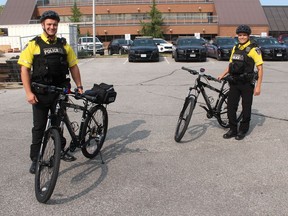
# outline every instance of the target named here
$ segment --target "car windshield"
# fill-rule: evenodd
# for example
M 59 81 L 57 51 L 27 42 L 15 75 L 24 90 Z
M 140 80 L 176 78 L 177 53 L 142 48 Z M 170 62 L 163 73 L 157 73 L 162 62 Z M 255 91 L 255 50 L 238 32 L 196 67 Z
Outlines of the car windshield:
M 279 44 L 279 42 L 274 38 L 258 38 L 256 41 L 258 45 L 272 45 Z
M 180 39 L 177 44 L 180 45 L 203 45 L 204 41 L 199 39 L 194 38 L 196 39 L 191 38 L 193 39 Z
M 118 40 L 119 44 L 124 45 L 130 45 L 131 44 L 131 40 L 119 39 Z
M 165 43 L 169 43 L 168 42 L 162 39 L 153 39 L 155 43 L 159 44 L 163 43 L 167 44 Z
M 93 38 L 87 38 L 87 42 L 89 43 L 93 43 Z M 95 38 L 95 42 L 100 42 L 98 38 L 96 36 Z
M 134 40 L 133 45 L 134 46 L 155 46 L 155 44 L 153 40 L 151 39 L 143 39 L 139 40 Z
M 226 38 L 224 39 L 217 39 L 216 42 L 220 45 L 235 45 L 235 40 L 231 38 Z

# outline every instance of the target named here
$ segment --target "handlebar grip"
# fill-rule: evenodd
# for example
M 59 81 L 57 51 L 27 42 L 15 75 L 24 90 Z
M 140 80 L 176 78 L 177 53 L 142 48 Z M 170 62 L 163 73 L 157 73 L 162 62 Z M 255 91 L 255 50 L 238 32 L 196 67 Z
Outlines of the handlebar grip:
M 181 69 L 185 70 L 189 72 L 194 75 L 199 74 L 197 71 L 187 68 L 183 66 Z

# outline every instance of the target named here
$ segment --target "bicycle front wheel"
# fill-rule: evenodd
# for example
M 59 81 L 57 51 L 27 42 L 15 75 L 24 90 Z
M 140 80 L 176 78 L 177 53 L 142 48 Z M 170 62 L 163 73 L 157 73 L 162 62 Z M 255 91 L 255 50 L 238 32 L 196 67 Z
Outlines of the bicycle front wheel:
M 228 100 L 228 93 L 230 92 L 227 92 L 223 95 L 222 95 L 219 101 L 219 103 L 216 109 L 217 109 L 218 117 L 217 119 L 219 124 L 223 127 L 225 128 L 229 128 L 228 110 L 227 108 Z M 241 122 L 239 121 L 241 120 L 243 115 L 242 111 L 241 106 L 238 107 L 237 116 L 237 122 Z M 241 98 L 239 103 L 240 105 L 241 103 Z
M 35 194 L 38 201 L 42 203 L 46 203 L 50 198 L 54 190 L 57 180 L 59 171 L 61 154 L 61 140 L 60 135 L 58 129 L 50 128 L 45 132 L 43 141 L 38 158 L 36 169 L 35 178 Z
M 100 151 L 102 147 L 105 140 L 107 131 L 108 123 L 108 116 L 107 111 L 105 107 L 101 105 L 99 105 L 92 107 L 89 111 L 91 114 L 85 120 L 82 132 L 82 138 L 84 143 L 81 149 L 84 156 L 88 158 L 94 158 Z
M 179 119 L 178 120 L 174 137 L 174 139 L 176 142 L 180 142 L 184 135 L 187 129 L 189 124 L 195 107 L 196 101 L 194 97 L 187 97 L 185 100 L 183 107 L 180 113 Z

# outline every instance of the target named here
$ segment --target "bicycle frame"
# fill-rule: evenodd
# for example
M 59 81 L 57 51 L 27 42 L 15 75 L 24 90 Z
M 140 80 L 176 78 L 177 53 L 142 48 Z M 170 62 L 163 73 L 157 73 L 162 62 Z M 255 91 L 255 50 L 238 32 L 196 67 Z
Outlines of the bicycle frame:
M 84 145 L 83 140 L 81 136 L 83 130 L 84 122 L 87 117 L 88 116 L 92 116 L 88 108 L 89 107 L 89 103 L 88 101 L 84 101 L 84 106 L 79 105 L 60 100 L 59 103 L 60 106 L 58 111 L 58 115 L 61 119 L 60 128 L 62 132 L 64 128 L 64 123 L 70 135 L 72 140 L 73 146 L 70 145 L 64 152 L 65 153 L 69 151 L 70 150 L 71 151 L 75 150 L 76 147 L 81 147 Z M 75 129 L 74 129 L 67 113 L 67 108 L 71 108 L 75 110 L 79 110 L 83 111 L 82 113 L 80 126 L 79 129 L 78 136 L 75 132 Z
M 193 95 L 195 95 L 196 102 L 199 95 L 200 94 L 202 94 L 204 100 L 207 107 L 203 106 L 199 106 L 201 107 L 207 111 L 207 113 L 214 115 L 212 116 L 217 116 L 214 112 L 219 102 L 220 98 L 224 93 L 223 91 L 227 81 L 223 81 L 220 89 L 212 86 L 209 84 L 202 81 L 201 82 L 202 75 L 198 75 L 195 82 L 194 87 L 190 87 L 189 90 L 189 96 L 194 94 L 190 93 L 194 90 L 195 90 L 196 93 Z M 205 89 L 206 88 L 218 93 L 218 98 L 213 108 L 212 106 L 209 97 L 206 92 Z

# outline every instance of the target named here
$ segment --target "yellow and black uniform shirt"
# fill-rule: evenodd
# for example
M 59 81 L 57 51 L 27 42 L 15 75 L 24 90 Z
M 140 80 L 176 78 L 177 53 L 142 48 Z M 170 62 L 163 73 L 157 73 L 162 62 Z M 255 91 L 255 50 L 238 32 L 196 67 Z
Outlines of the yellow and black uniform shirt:
M 263 61 L 261 52 L 259 48 L 257 47 L 253 47 L 248 54 L 248 56 L 252 58 L 253 59 L 256 66 L 263 64 Z M 243 50 L 251 44 L 251 43 L 249 40 L 246 44 L 242 45 L 239 44 L 238 47 L 240 50 Z M 232 57 L 235 51 L 235 45 L 232 50 L 229 62 L 232 62 Z
M 39 45 L 37 45 L 35 40 L 31 40 L 33 41 L 29 41 L 29 42 L 25 49 L 21 52 L 18 62 L 18 64 L 26 67 L 27 68 L 31 69 L 32 65 L 33 65 L 34 55 L 39 55 L 40 53 L 40 49 Z M 78 64 L 78 60 L 76 55 L 71 46 L 67 44 L 63 46 L 66 51 L 67 55 L 67 60 L 69 67 L 69 68 L 74 66 L 74 65 Z M 49 40 L 48 39 L 43 32 L 41 35 L 41 39 L 48 44 L 49 44 Z M 53 42 L 56 43 L 57 39 Z

